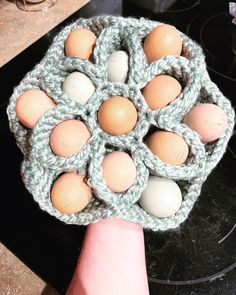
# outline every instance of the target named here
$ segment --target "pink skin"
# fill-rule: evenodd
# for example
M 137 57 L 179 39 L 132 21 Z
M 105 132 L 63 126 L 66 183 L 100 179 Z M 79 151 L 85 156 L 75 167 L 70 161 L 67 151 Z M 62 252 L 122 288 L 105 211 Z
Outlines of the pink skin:
M 149 295 L 148 283 L 146 270 L 143 231 L 142 227 L 136 224 L 119 219 L 105 219 L 93 224 L 88 225 L 86 235 L 74 275 L 66 295 L 122 295 Z

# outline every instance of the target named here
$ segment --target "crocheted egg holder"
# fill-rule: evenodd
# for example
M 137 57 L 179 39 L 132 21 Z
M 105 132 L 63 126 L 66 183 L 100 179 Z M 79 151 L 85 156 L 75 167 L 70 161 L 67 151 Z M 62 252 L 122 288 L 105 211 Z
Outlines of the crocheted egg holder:
M 72 99 L 62 90 L 62 86 L 65 79 L 68 75 L 74 72 L 80 72 L 86 75 L 93 83 L 97 88 L 100 83 L 100 73 L 97 67 L 96 68 L 93 64 L 86 60 L 81 60 L 77 58 L 73 57 L 65 57 L 60 60 L 52 67 L 45 67 L 41 74 L 41 78 L 40 81 L 42 89 L 46 91 L 49 96 L 54 96 L 57 103 L 74 105 L 74 107 L 79 107 L 82 109 L 85 107 L 80 104 Z M 90 99 L 96 94 L 96 90 L 95 92 Z
M 67 105 L 61 104 L 50 110 L 39 120 L 32 132 L 31 141 L 32 148 L 30 154 L 29 159 L 33 161 L 37 161 L 43 166 L 49 169 L 59 170 L 64 170 L 64 171 L 76 169 L 85 170 L 86 162 L 89 158 L 91 153 L 91 147 L 97 139 L 96 135 L 92 135 L 84 147 L 78 152 L 69 157 L 64 157 L 55 155 L 50 146 L 50 136 L 53 129 L 55 127 L 66 120 L 73 119 L 81 121 L 86 123 L 87 117 L 83 109 L 80 109 L 77 105 L 77 108 L 68 104 Z
M 130 206 L 137 202 L 140 197 L 143 190 L 146 186 L 149 174 L 148 170 L 145 166 L 142 160 L 139 156 L 135 151 L 135 147 L 132 143 L 113 146 L 110 142 L 102 141 L 97 143 L 97 145 L 94 151 L 95 157 L 92 158 L 88 169 L 89 173 L 89 182 L 94 191 L 96 196 L 101 200 L 106 203 L 109 208 L 116 214 L 121 211 L 123 207 L 128 211 Z M 122 151 L 129 153 L 134 162 L 137 171 L 137 175 L 135 180 L 133 184 L 129 189 L 122 193 L 115 193 L 108 188 L 105 180 L 103 177 L 102 162 L 105 156 L 105 155 L 117 150 Z
M 159 75 L 166 75 L 171 76 L 177 80 L 181 84 L 182 88 L 182 92 L 171 102 L 166 106 L 162 108 L 155 110 L 151 110 L 149 115 L 153 125 L 157 124 L 160 128 L 164 128 L 166 123 L 173 121 L 180 121 L 183 117 L 194 105 L 198 98 L 201 86 L 201 77 L 197 70 L 193 70 L 190 66 L 190 61 L 183 57 L 177 57 L 167 56 L 152 63 L 145 72 L 145 76 L 141 85 L 140 85 L 142 89 L 149 82 L 154 78 Z
M 146 109 L 141 103 L 140 97 L 140 93 L 128 85 L 120 83 L 107 83 L 100 91 L 100 95 L 97 96 L 96 99 L 88 103 L 88 107 L 89 113 L 87 122 L 91 129 L 95 134 L 99 133 L 100 137 L 112 145 L 122 147 L 131 144 L 135 144 L 136 140 L 141 140 L 143 136 L 147 133 L 149 127 L 149 123 L 146 119 Z M 138 120 L 134 129 L 127 133 L 128 134 L 114 136 L 107 133 L 101 128 L 97 119 L 97 115 L 99 108 L 104 101 L 108 100 L 111 96 L 120 96 L 128 98 L 135 106 L 137 110 L 138 114 Z
M 229 100 L 223 95 L 219 89 L 216 84 L 211 81 L 207 72 L 204 72 L 203 74 L 200 92 L 198 101 L 194 104 L 196 105 L 200 103 L 212 103 L 219 106 L 223 110 L 227 116 L 228 121 L 227 123 L 227 127 L 223 135 L 218 139 L 212 142 L 204 144 L 205 151 L 206 155 L 206 162 L 204 174 L 204 181 L 209 174 L 216 166 L 219 162 L 226 150 L 228 142 L 232 134 L 235 122 L 235 113 L 233 109 Z
M 39 205 L 41 209 L 45 211 L 51 215 L 64 222 L 69 224 L 86 225 L 92 222 L 94 222 L 102 218 L 107 218 L 111 217 L 112 213 L 111 211 L 107 209 L 105 205 L 95 197 L 92 198 L 86 208 L 79 213 L 73 214 L 64 214 L 59 211 L 52 205 L 51 198 L 50 194 L 52 186 L 54 182 L 64 171 L 49 169 L 44 167 L 36 161 L 32 161 L 24 160 L 21 166 L 21 170 L 22 178 L 28 191 L 31 193 L 34 199 Z M 83 175 L 80 170 L 73 170 L 78 172 Z
M 24 92 L 28 90 L 35 89 L 40 89 L 39 85 L 40 83 L 39 79 L 39 75 L 41 72 L 41 65 L 39 66 L 38 64 L 34 70 L 28 73 L 16 88 L 14 88 L 14 91 L 9 101 L 9 104 L 7 108 L 7 113 L 9 120 L 9 122 L 10 130 L 14 133 L 17 145 L 21 149 L 22 153 L 26 156 L 28 155 L 31 149 L 30 143 L 29 139 L 32 131 L 21 124 L 18 119 L 16 115 L 15 106 L 16 108 L 16 101 L 20 95 Z
M 178 226 L 183 221 L 186 219 L 197 197 L 200 193 L 202 182 L 202 178 L 194 178 L 190 182 L 186 181 L 185 187 L 189 187 L 183 194 L 184 200 L 179 211 L 171 217 L 162 219 L 151 216 L 136 204 L 132 205 L 127 209 L 124 205 L 119 211 L 119 215 L 116 214 L 113 207 L 113 212 L 103 208 L 104 204 L 99 202 L 96 198 L 80 213 L 74 217 L 59 213 L 58 218 L 68 223 L 83 224 L 87 224 L 96 220 L 113 216 L 119 216 L 131 221 L 136 222 L 142 225 L 146 228 L 150 228 L 154 230 L 164 230 Z M 87 20 L 81 20 L 67 27 L 58 35 L 42 61 L 32 72 L 28 73 L 26 77 L 14 92 L 16 99 L 19 95 L 15 94 L 22 86 L 23 82 L 27 82 L 31 79 L 38 79 L 45 68 L 52 69 L 55 65 L 61 53 L 63 59 L 64 49 L 65 34 L 69 34 L 70 31 L 79 26 L 86 27 L 95 32 L 98 37 L 102 29 L 111 25 L 120 27 L 129 26 L 144 37 L 148 30 L 151 30 L 160 23 L 158 23 L 142 19 L 138 20 L 129 18 L 125 19 L 118 17 L 99 17 Z M 200 47 L 186 36 L 181 33 L 183 40 L 183 50 L 182 54 L 189 59 L 189 66 L 200 73 L 205 67 L 204 57 L 201 53 Z M 34 198 L 39 202 L 40 198 L 40 194 L 36 198 L 37 192 L 33 189 L 38 185 L 41 178 L 36 178 L 32 176 L 34 172 L 46 170 L 51 173 L 56 173 L 56 171 L 50 171 L 50 169 L 46 169 L 40 164 L 33 161 L 28 163 L 30 169 L 22 169 L 22 175 L 27 187 L 32 193 Z M 47 198 L 47 206 L 45 207 L 39 203 L 41 208 L 47 211 L 51 210 L 50 198 Z M 129 83 L 138 85 L 140 79 L 133 83 L 132 79 L 128 79 Z M 8 109 L 9 121 L 12 114 L 10 105 Z M 230 124 L 227 129 L 229 137 L 232 131 Z M 21 136 L 20 142 L 27 140 L 27 137 Z M 142 153 L 139 154 L 140 159 L 144 159 Z M 13 126 L 12 130 L 20 130 Z M 23 168 L 27 161 L 25 160 L 22 165 Z M 181 182 L 181 188 L 183 191 L 183 182 Z M 94 210 L 99 205 L 100 210 Z M 15 125 L 19 124 L 16 119 Z M 84 213 L 87 213 L 85 220 Z M 230 115 L 233 116 L 232 109 Z M 22 135 L 18 131 L 18 136 Z M 15 103 L 13 98 L 13 107 Z M 14 116 L 14 107 L 13 114 Z
M 137 223 L 146 228 L 154 230 L 166 230 L 178 227 L 180 223 L 186 219 L 200 193 L 202 184 L 197 178 L 190 182 L 186 181 L 182 181 L 181 186 L 183 197 L 183 201 L 179 210 L 176 214 L 167 218 L 157 218 L 145 212 L 139 205 L 135 203 L 132 205 L 124 206 L 124 203 L 119 205 L 112 205 L 110 206 L 101 201 L 97 197 L 93 197 L 87 206 L 80 213 L 70 214 L 64 214 L 57 210 L 52 204 L 50 197 L 50 193 L 53 182 L 55 181 L 60 174 L 60 172 L 52 169 L 45 168 L 37 162 L 24 160 L 22 163 L 21 170 L 22 178 L 26 187 L 33 196 L 35 201 L 39 204 L 41 209 L 60 220 L 69 224 L 86 225 L 92 222 L 95 222 L 102 218 L 106 218 L 117 217 L 125 219 L 125 220 Z
M 204 146 L 201 142 L 198 135 L 194 133 L 185 125 L 180 123 L 183 117 L 192 107 L 196 102 L 199 96 L 199 92 L 201 87 L 198 71 L 194 71 L 190 69 L 189 62 L 186 58 L 182 57 L 175 58 L 171 57 L 165 57 L 159 61 L 152 63 L 147 70 L 142 85 L 139 84 L 142 88 L 155 77 L 162 74 L 171 76 L 177 79 L 182 84 L 183 90 L 179 96 L 167 106 L 157 110 L 149 110 L 148 115 L 148 120 L 151 126 L 155 126 L 156 128 L 172 132 L 183 137 L 190 148 L 190 153 L 186 162 L 180 166 L 167 164 L 161 161 L 158 157 L 153 154 L 145 144 L 141 144 L 140 147 L 144 154 L 143 156 L 145 163 L 154 175 L 176 179 L 189 179 L 201 175 L 205 165 L 205 151 Z M 146 104 L 144 97 L 142 101 Z
M 150 170 L 151 174 L 156 175 L 160 177 L 165 177 L 170 178 L 174 180 L 189 180 L 200 176 L 203 172 L 205 168 L 206 161 L 206 157 L 204 147 L 197 135 L 192 133 L 185 125 L 181 124 L 177 126 L 173 123 L 166 125 L 164 130 L 172 132 L 182 137 L 189 146 L 190 152 L 188 158 L 183 165 L 175 165 L 166 163 L 161 160 L 158 156 L 153 154 L 144 142 L 140 147 L 142 151 L 144 161 L 146 165 Z
M 155 27 L 161 23 L 155 22 L 142 18 L 138 19 L 109 16 L 100 16 L 89 19 L 81 19 L 65 27 L 55 38 L 41 62 L 30 72 L 28 72 L 24 79 L 21 81 L 20 85 L 16 87 L 10 101 L 10 105 L 8 109 L 9 117 L 11 117 L 10 123 L 10 127 L 14 134 L 16 135 L 17 143 L 23 153 L 26 153 L 28 149 L 28 140 L 27 142 L 28 135 L 32 131 L 27 130 L 20 124 L 18 119 L 14 116 L 15 112 L 15 101 L 24 90 L 35 88 L 39 88 L 39 84 L 50 96 L 54 96 L 55 101 L 57 101 L 57 93 L 52 94 L 47 87 L 44 87 L 44 79 L 42 79 L 43 73 L 50 74 L 61 59 L 65 58 L 64 51 L 64 43 L 70 32 L 77 28 L 82 27 L 87 28 L 94 32 L 98 37 L 101 32 L 108 27 L 112 26 L 121 28 L 125 28 L 128 32 L 132 29 L 132 33 L 130 37 L 130 40 L 134 38 L 138 34 L 140 40 L 145 38 L 146 35 Z M 201 55 L 194 55 L 194 52 L 201 51 L 201 49 L 196 43 L 182 33 L 183 43 L 183 54 L 191 60 L 194 56 L 195 64 L 197 60 L 202 59 Z M 139 50 L 134 50 L 131 52 L 142 56 L 142 60 L 147 60 L 140 42 L 137 42 Z M 85 61 L 81 61 L 85 69 L 89 68 L 89 62 Z M 206 64 L 201 62 L 200 61 L 200 65 Z M 135 42 L 131 42 L 134 47 Z M 127 41 L 127 45 L 129 41 L 129 37 Z M 136 64 L 141 64 L 140 61 Z M 79 62 L 79 59 L 75 59 Z

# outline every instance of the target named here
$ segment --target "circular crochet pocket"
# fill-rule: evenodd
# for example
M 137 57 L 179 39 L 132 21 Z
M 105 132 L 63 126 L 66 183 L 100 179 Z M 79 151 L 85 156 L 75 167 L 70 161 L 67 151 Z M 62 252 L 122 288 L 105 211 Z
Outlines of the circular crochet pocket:
M 21 82 L 14 90 L 7 109 L 10 127 L 24 156 L 21 168 L 22 178 L 27 188 L 41 208 L 53 216 L 66 223 L 85 225 L 103 218 L 119 217 L 153 230 L 166 230 L 178 227 L 187 217 L 199 195 L 204 181 L 223 156 L 234 125 L 234 112 L 228 99 L 224 97 L 215 84 L 211 81 L 207 72 L 205 60 L 201 47 L 187 36 L 180 32 L 182 40 L 182 52 L 180 56 L 166 56 L 149 64 L 144 49 L 144 40 L 153 29 L 162 24 L 150 20 L 109 16 L 101 16 L 88 19 L 80 19 L 64 28 L 56 37 L 42 60 Z M 139 200 L 148 183 L 149 175 L 173 179 L 178 185 L 182 193 L 182 203 L 178 211 L 170 217 L 160 218 L 147 213 L 139 204 Z M 88 186 L 92 189 L 93 197 L 82 211 L 72 214 L 65 214 L 54 208 L 51 199 L 51 191 L 55 181 L 64 173 L 74 171 L 86 177 Z M 227 116 L 228 124 L 224 134 L 218 139 L 209 143 L 203 143 L 197 133 L 184 124 L 184 117 L 192 108 L 201 103 L 210 103 L 219 106 Z M 103 128 L 98 115 L 101 105 L 114 96 L 122 96 L 137 111 L 137 120 L 133 129 L 118 135 L 114 135 Z M 103 162 L 105 155 L 119 150 L 128 154 L 133 162 L 137 173 L 134 183 L 125 191 L 115 193 L 108 186 L 103 176 Z M 55 127 L 67 120 L 82 121 L 91 136 L 80 150 L 69 156 L 62 156 L 55 154 L 50 144 L 50 137 Z M 28 89 L 41 89 L 53 100 L 56 106 L 43 114 L 32 130 L 25 127 L 19 120 L 16 114 L 16 103 L 19 96 Z M 167 163 L 149 148 L 147 139 L 153 131 L 164 131 L 182 137 L 189 151 L 186 161 L 180 165 Z M 144 87 L 158 75 L 167 75 L 176 79 L 182 87 L 182 92 L 166 106 L 153 110 L 148 105 L 144 96 Z M 65 42 L 72 31 L 79 28 L 88 29 L 96 35 L 96 43 L 93 49 L 93 59 L 84 60 L 74 56 L 65 56 Z M 78 72 L 86 76 L 95 89 L 84 105 L 70 97 L 63 89 L 63 84 L 68 75 Z M 108 77 L 108 65 L 107 60 L 112 53 L 123 50 L 128 54 L 128 70 L 125 82 L 109 82 Z

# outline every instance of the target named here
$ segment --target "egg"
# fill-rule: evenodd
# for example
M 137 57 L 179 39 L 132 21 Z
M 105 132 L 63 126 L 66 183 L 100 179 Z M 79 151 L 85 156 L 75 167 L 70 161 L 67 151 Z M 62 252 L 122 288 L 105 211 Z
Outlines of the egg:
M 85 208 L 88 204 L 92 197 L 92 191 L 90 187 L 86 183 L 85 177 L 75 172 L 66 172 L 56 180 L 52 188 L 51 193 L 51 197 L 52 205 L 58 210 L 63 213 L 67 214 L 71 214 L 79 212 Z
M 64 121 L 56 126 L 52 131 L 50 137 L 50 144 L 51 148 L 55 155 L 63 157 L 69 157 L 80 151 L 86 144 L 91 136 L 91 134 L 86 125 L 82 122 L 78 120 L 72 119 Z
M 147 139 L 147 145 L 153 154 L 160 158 L 163 162 L 174 165 L 179 165 L 183 164 L 186 160 L 188 156 L 189 152 L 189 148 L 187 144 L 184 139 L 180 136 L 174 133 L 166 131 L 155 131 L 154 133 L 150 135 Z
M 132 158 L 126 152 L 116 151 L 111 153 L 110 153 L 104 157 L 102 164 L 103 176 L 105 180 L 108 187 L 114 192 L 123 192 L 130 188 L 133 184 L 136 178 L 137 173 L 136 168 L 136 167 Z
M 43 91 L 39 89 L 32 89 L 24 92 L 20 95 L 16 101 L 16 105 L 15 109 L 16 111 L 16 115 L 21 123 L 25 126 L 31 129 L 33 129 L 38 121 L 41 117 L 45 113 L 50 109 L 56 106 L 55 105 L 55 104 L 51 98 Z
M 182 88 L 179 82 L 174 78 L 170 76 L 166 75 L 161 75 L 157 76 L 148 83 L 143 90 L 143 95 L 149 107 L 153 110 L 167 106 L 171 101 L 175 100 L 182 90 Z
M 218 106 L 214 104 L 208 103 L 202 103 L 192 108 L 185 116 L 183 122 L 190 128 L 198 133 L 202 142 L 205 143 L 211 142 L 221 137 L 224 133 L 227 127 L 228 123 L 228 119 L 226 113 Z
M 70 74 L 65 78 L 65 79 L 62 86 L 62 90 L 67 94 L 69 98 L 79 103 L 84 106 L 93 94 L 95 90 L 95 87 L 91 80 L 84 74 L 79 72 L 74 72 Z
M 98 114 L 98 121 L 102 129 L 106 132 L 111 135 L 121 135 L 126 134 L 133 130 L 137 122 L 138 116 L 137 111 L 133 103 L 129 99 L 119 96 L 113 96 L 102 103 L 99 109 Z
M 107 60 L 107 65 L 108 81 L 113 82 L 124 82 L 126 81 L 129 67 L 128 66 L 128 54 L 124 51 L 116 51 L 109 56 Z
M 173 215 L 180 209 L 182 202 L 182 194 L 180 189 L 178 185 L 173 180 L 166 178 L 162 178 L 155 176 L 149 176 L 146 188 L 144 190 L 139 201 L 139 203 L 144 210 L 150 214 L 156 217 L 161 218 L 169 217 Z
M 149 63 L 154 62 L 152 61 L 158 60 L 167 55 L 171 55 L 178 56 L 181 54 L 182 48 L 182 39 L 179 31 L 173 26 L 166 24 L 162 24 L 157 27 L 150 32 L 147 36 L 144 42 L 144 52 L 146 53 Z
M 94 33 L 87 29 L 83 28 L 80 28 L 73 30 L 68 36 L 65 43 L 65 52 L 66 56 L 73 56 L 77 57 L 81 59 L 92 59 L 93 55 L 93 50 L 95 46 L 97 38 L 96 37 Z

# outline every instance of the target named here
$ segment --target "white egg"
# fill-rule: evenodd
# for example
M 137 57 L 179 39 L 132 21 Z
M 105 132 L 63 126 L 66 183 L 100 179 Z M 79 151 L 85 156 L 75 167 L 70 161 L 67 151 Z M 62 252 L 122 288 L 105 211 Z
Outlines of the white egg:
M 67 94 L 69 98 L 75 101 L 76 101 L 82 105 L 85 105 L 89 99 L 93 94 L 95 90 L 95 87 L 91 80 L 84 74 L 79 72 L 73 72 L 66 77 L 63 83 L 62 90 Z
M 126 78 L 127 78 L 128 68 L 128 54 L 124 51 L 116 51 L 109 56 L 107 60 L 107 61 L 108 81 L 113 82 L 125 82 Z
M 166 178 L 162 178 L 155 176 L 150 176 L 148 180 L 147 186 L 142 195 L 139 201 L 142 208 L 147 212 L 156 217 L 162 218 L 171 216 L 175 214 L 179 209 L 181 205 L 182 201 L 182 194 L 180 189 L 178 185 L 173 180 Z

